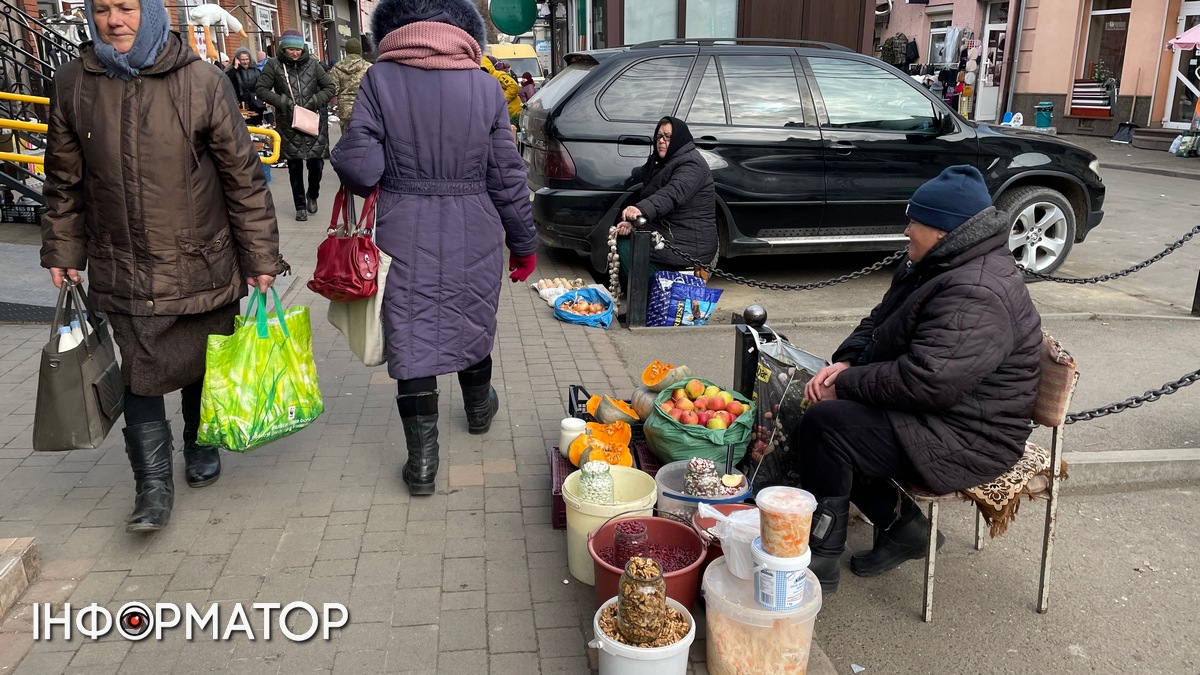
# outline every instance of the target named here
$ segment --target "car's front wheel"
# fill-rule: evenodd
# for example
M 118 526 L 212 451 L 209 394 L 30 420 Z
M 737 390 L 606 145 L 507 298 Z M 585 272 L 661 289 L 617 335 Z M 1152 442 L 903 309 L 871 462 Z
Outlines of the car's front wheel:
M 1050 275 L 1062 265 L 1075 240 L 1076 226 L 1075 213 L 1066 197 L 1059 192 L 1050 188 L 1034 186 L 1024 186 L 1005 192 L 996 202 L 996 206 L 1009 214 L 1010 221 L 1008 245 L 1018 264 L 1029 270 Z

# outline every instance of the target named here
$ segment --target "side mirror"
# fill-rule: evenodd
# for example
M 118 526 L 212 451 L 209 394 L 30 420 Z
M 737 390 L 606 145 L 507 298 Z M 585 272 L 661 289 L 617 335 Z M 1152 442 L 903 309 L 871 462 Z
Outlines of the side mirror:
M 954 133 L 956 131 L 957 127 L 952 113 L 947 113 L 940 116 L 938 120 L 937 135 L 941 136 Z

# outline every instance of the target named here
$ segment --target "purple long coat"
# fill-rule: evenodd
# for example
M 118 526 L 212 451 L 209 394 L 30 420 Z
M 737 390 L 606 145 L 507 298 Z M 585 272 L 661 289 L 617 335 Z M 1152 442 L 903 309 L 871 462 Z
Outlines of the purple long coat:
M 377 184 L 381 187 L 376 220 L 376 242 L 393 260 L 385 283 L 384 316 L 390 376 L 404 380 L 463 371 L 488 356 L 493 348 L 505 245 L 516 255 L 531 255 L 537 248 L 524 163 L 515 148 L 505 99 L 496 80 L 481 70 L 426 70 L 381 60 L 364 76 L 349 126 L 332 153 L 332 164 L 344 184 L 357 194 L 366 196 Z

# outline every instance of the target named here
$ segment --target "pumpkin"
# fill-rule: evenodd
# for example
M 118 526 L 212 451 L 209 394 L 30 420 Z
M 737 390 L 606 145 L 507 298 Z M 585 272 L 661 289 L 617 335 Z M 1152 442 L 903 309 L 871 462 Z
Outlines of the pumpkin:
M 655 392 L 660 392 L 679 382 L 692 377 L 692 372 L 687 365 L 677 366 L 670 364 L 665 364 L 656 359 L 642 372 L 641 379 L 643 385 Z
M 631 403 L 633 408 L 637 413 L 640 419 L 644 420 L 648 420 L 654 409 L 657 393 L 647 387 L 643 386 L 636 389 L 631 398 Z
M 602 397 L 598 395 L 593 395 L 586 401 L 586 412 L 594 417 Z
M 581 465 L 594 460 L 604 461 L 612 466 L 633 467 L 632 453 L 628 447 L 615 444 L 593 444 L 583 451 L 580 458 Z
M 589 422 L 584 434 L 578 437 L 570 444 L 569 453 L 569 460 L 576 466 L 581 466 L 581 458 L 586 451 L 593 447 L 605 448 L 608 453 L 618 453 L 622 450 L 629 454 L 629 444 L 632 438 L 632 429 L 626 422 L 619 422 L 608 424 Z
M 600 402 L 594 415 L 600 423 L 605 423 L 624 422 L 630 424 L 634 423 L 640 420 L 639 414 L 628 404 L 623 401 L 615 399 L 606 395 Z

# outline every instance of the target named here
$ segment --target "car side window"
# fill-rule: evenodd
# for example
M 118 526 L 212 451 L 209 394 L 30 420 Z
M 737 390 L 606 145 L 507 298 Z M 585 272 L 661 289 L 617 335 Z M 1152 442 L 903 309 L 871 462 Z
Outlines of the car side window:
M 686 120 L 688 122 L 698 124 L 709 124 L 722 125 L 727 124 L 724 101 L 720 85 L 718 69 L 715 60 L 711 60 L 704 73 Z
M 694 56 L 651 59 L 639 63 L 626 70 L 611 83 L 599 97 L 598 106 L 605 117 L 611 120 L 623 120 L 656 122 L 663 117 L 673 114 L 680 94 L 692 65 Z
M 768 127 L 804 126 L 804 114 L 792 59 L 785 55 L 765 56 L 720 56 L 720 64 L 730 105 L 732 124 L 745 126 Z
M 932 131 L 937 128 L 937 119 L 932 102 L 900 77 L 876 65 L 845 59 L 818 57 L 809 57 L 808 61 L 829 120 L 827 127 L 901 131 L 905 132 Z

